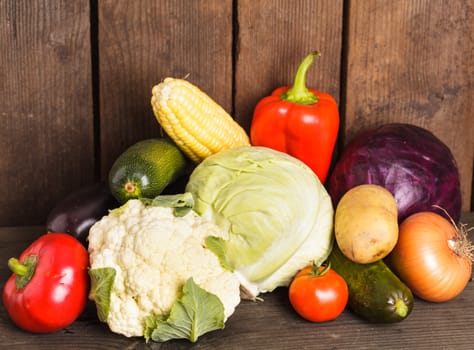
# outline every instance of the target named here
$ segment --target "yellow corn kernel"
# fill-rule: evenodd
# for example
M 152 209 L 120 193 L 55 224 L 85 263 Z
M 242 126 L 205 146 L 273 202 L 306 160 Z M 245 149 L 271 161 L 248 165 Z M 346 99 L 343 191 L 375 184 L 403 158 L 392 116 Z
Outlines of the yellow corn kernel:
M 199 162 L 210 155 L 227 149 L 250 144 L 248 136 L 242 127 L 217 103 L 197 87 L 184 79 L 166 78 L 162 82 L 152 88 L 152 94 L 151 103 L 154 114 L 163 129 L 192 161 Z

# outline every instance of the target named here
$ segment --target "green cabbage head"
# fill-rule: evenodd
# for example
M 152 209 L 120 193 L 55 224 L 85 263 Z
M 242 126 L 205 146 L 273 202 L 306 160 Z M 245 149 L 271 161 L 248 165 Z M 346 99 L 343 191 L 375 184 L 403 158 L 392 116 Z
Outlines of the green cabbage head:
M 186 190 L 192 193 L 195 201 L 194 209 L 199 215 L 208 217 L 218 225 L 228 231 L 229 236 L 222 238 L 210 236 L 206 239 L 206 246 L 218 256 L 223 266 L 237 273 L 247 297 L 254 298 L 261 293 L 269 292 L 280 286 L 287 286 L 298 270 L 313 262 L 322 263 L 328 256 L 332 248 L 333 240 L 333 208 L 329 195 L 312 170 L 299 160 L 284 153 L 263 147 L 244 146 L 217 153 L 207 158 L 198 165 L 191 174 Z

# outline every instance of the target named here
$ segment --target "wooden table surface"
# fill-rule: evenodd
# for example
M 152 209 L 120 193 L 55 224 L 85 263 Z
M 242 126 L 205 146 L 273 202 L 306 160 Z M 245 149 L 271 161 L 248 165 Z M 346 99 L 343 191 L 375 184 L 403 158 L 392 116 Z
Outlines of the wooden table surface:
M 11 349 L 125 349 L 297 349 L 437 349 L 474 349 L 474 282 L 471 281 L 461 295 L 449 302 L 438 304 L 425 302 L 416 298 L 414 309 L 407 319 L 397 324 L 370 324 L 358 318 L 347 310 L 336 320 L 320 324 L 307 322 L 298 317 L 291 308 L 288 302 L 285 288 L 278 289 L 272 293 L 263 295 L 264 302 L 243 301 L 228 321 L 224 330 L 216 331 L 204 335 L 194 344 L 187 341 L 171 341 L 164 343 L 145 343 L 143 338 L 129 338 L 110 332 L 105 324 L 101 324 L 96 317 L 94 304 L 89 303 L 86 309 L 75 323 L 63 330 L 55 333 L 38 335 L 24 332 L 12 324 L 3 305 L 0 306 L 0 348 Z M 7 266 L 8 257 L 19 255 L 35 238 L 43 233 L 42 227 L 0 227 L 0 281 L 2 288 L 10 273 Z M 464 214 L 462 221 L 474 227 L 474 213 Z M 473 239 L 474 232 L 470 231 Z

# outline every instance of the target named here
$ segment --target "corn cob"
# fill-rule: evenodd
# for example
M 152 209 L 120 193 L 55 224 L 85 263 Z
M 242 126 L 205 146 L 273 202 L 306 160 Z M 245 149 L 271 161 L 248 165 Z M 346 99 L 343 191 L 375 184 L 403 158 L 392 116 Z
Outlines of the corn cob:
M 151 103 L 154 114 L 163 129 L 174 141 L 181 150 L 192 160 L 198 163 L 208 156 L 226 149 L 246 145 L 250 145 L 248 136 L 242 127 L 218 104 L 206 94 L 193 84 L 183 79 L 166 78 L 162 82 L 152 88 L 152 94 Z

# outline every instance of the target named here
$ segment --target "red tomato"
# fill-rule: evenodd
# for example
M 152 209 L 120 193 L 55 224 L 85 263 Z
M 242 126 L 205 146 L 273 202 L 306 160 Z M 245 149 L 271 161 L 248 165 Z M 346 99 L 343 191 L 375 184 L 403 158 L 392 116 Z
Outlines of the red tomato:
M 297 313 L 306 320 L 314 322 L 323 322 L 335 319 L 342 313 L 347 304 L 349 295 L 347 283 L 337 272 L 330 268 L 330 265 L 324 266 L 318 266 L 308 266 L 297 273 L 289 287 L 289 299 L 292 306 Z

